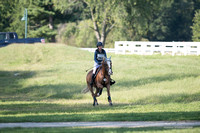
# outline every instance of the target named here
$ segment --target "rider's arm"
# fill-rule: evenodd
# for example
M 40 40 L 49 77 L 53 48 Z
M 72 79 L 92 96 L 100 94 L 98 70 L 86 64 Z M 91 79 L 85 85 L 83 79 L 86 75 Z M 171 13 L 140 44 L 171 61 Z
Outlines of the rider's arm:
M 99 63 L 97 59 L 97 51 L 95 51 L 94 56 L 94 61 L 97 63 Z
M 106 51 L 104 49 L 105 55 L 106 59 L 107 58 Z

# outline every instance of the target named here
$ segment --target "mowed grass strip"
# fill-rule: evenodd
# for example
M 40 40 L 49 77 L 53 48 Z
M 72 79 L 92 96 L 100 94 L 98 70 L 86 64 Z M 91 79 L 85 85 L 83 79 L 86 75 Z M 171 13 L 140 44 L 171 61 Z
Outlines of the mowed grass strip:
M 82 94 L 81 91 L 86 86 L 85 79 L 86 74 L 85 70 L 93 66 L 93 53 L 81 50 L 77 48 L 59 44 L 49 44 L 23 45 L 15 44 L 0 48 L 0 122 L 20 122 L 33 121 L 37 122 L 58 121 L 137 121 L 145 120 L 147 121 L 156 120 L 200 120 L 200 56 L 165 56 L 157 55 L 149 56 L 127 55 L 117 55 L 108 53 L 107 55 L 112 57 L 114 74 L 112 77 L 117 83 L 111 87 L 111 94 L 113 102 L 113 107 L 109 107 L 107 100 L 107 93 L 105 88 L 102 95 L 98 98 L 99 106 L 95 107 L 92 106 L 92 98 L 90 94 Z
M 64 127 L 62 128 L 5 128 L 0 130 L 3 132 L 18 132 L 22 133 L 33 132 L 41 133 L 39 132 L 62 132 L 79 133 L 99 133 L 132 133 L 139 132 L 158 133 L 162 132 L 167 133 L 186 133 L 190 132 L 195 133 L 199 133 L 200 129 L 200 127 L 177 127 L 179 128 L 171 127 L 149 127 L 127 128 L 78 128 L 69 128 Z

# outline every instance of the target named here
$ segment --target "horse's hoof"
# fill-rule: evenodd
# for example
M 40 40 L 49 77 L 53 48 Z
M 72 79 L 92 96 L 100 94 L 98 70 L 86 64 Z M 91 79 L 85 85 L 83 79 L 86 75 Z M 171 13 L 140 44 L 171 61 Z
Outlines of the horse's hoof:
M 93 103 L 93 107 L 94 106 L 98 105 L 98 102 L 94 102 L 96 103 Z
M 111 106 L 114 104 L 110 103 L 108 104 Z
M 94 107 L 99 105 L 98 104 L 97 102 L 97 104 L 93 104 Z

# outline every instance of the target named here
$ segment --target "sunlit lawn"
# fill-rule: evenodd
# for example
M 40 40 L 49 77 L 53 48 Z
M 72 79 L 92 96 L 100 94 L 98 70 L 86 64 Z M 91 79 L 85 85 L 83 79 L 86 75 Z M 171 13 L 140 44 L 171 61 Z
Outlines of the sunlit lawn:
M 109 107 L 107 100 L 107 93 L 104 89 L 102 96 L 98 98 L 99 106 L 95 107 L 92 106 L 92 98 L 90 94 L 82 94 L 81 90 L 86 86 L 85 79 L 86 74 L 85 70 L 93 66 L 93 54 L 86 51 L 82 51 L 77 48 L 64 45 L 52 44 L 38 45 L 10 45 L 6 47 L 0 48 L 0 122 L 19 122 L 70 121 L 135 121 L 174 120 L 200 120 L 200 56 L 164 56 L 158 55 L 148 56 L 126 55 L 118 55 L 107 53 L 108 56 L 112 55 L 113 67 L 114 74 L 112 77 L 117 83 L 111 87 L 111 94 L 113 102 L 113 106 Z

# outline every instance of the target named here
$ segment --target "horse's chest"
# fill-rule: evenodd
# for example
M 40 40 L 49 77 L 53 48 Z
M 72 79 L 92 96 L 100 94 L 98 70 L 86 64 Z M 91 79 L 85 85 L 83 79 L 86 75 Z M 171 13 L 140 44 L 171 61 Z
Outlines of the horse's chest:
M 105 84 L 106 86 L 109 82 L 109 77 L 107 76 L 105 77 L 103 77 L 102 84 L 105 88 Z
M 102 77 L 101 82 L 97 82 L 96 85 L 97 88 L 102 89 L 105 87 L 106 87 L 106 86 L 109 82 L 109 77 Z

